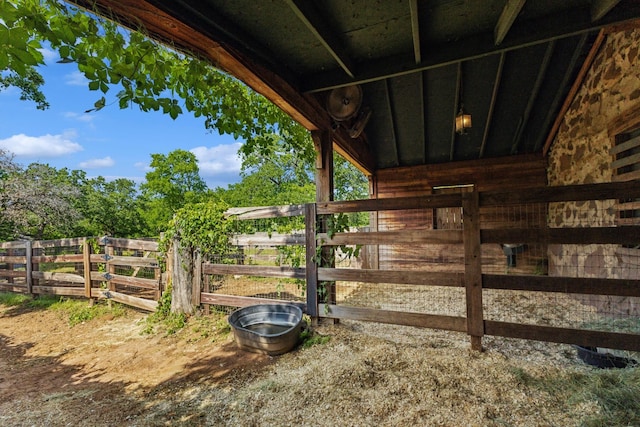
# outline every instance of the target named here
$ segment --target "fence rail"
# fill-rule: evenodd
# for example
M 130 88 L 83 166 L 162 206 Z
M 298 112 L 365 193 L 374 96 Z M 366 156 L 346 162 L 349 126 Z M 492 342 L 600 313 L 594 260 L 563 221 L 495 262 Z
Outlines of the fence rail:
M 480 348 L 483 335 L 491 335 L 640 351 L 640 206 L 632 217 L 622 218 L 615 206 L 624 203 L 632 207 L 640 197 L 640 181 L 533 189 L 523 192 L 464 192 L 413 197 L 254 208 L 235 208 L 226 213 L 237 222 L 250 224 L 230 238 L 227 252 L 194 264 L 194 281 L 189 283 L 195 305 L 240 307 L 263 302 L 286 302 L 301 305 L 313 317 L 372 321 L 441 329 L 468 333 L 473 348 Z M 99 253 L 93 253 L 89 238 L 41 242 L 8 242 L 0 244 L 0 290 L 109 298 L 153 310 L 162 289 L 156 242 L 106 238 L 98 240 Z M 337 232 L 328 229 L 328 216 L 367 212 L 372 220 L 367 230 Z M 347 267 L 327 249 L 344 247 L 362 247 L 361 256 Z M 285 235 L 265 228 L 262 222 L 272 220 L 281 222 L 291 220 L 301 227 Z M 299 256 L 288 259 L 283 254 Z
M 155 310 L 158 298 L 162 290 L 161 275 L 157 254 L 158 242 L 126 239 L 104 238 L 73 238 L 56 240 L 7 242 L 0 243 L 0 290 L 30 294 L 45 294 L 94 298 L 107 298 L 147 310 Z M 94 253 L 94 248 L 103 253 Z

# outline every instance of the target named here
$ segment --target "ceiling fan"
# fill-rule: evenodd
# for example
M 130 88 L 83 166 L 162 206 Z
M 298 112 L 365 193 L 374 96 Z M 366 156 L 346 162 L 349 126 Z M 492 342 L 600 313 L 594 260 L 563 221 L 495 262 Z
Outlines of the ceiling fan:
M 361 108 L 363 95 L 362 88 L 358 85 L 354 85 L 336 88 L 330 91 L 327 97 L 326 108 L 329 114 L 334 121 L 333 124 L 334 131 L 339 126 L 343 126 L 347 131 L 351 138 L 357 138 L 362 132 L 371 116 L 372 112 L 370 108 L 366 107 Z

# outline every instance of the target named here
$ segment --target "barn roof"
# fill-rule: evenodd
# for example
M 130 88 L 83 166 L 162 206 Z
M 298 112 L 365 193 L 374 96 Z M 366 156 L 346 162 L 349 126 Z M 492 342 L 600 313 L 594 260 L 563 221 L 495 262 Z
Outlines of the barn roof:
M 73 0 L 77 4 L 117 16 L 121 22 L 138 28 L 141 23 L 152 36 L 202 55 L 262 93 L 311 130 L 333 129 L 336 149 L 370 174 L 380 169 L 497 157 L 526 153 L 544 153 L 548 149 L 558 117 L 574 85 L 602 39 L 600 29 L 624 25 L 640 17 L 639 0 L 325 0 L 318 2 L 299 0 Z M 461 109 L 472 116 L 472 127 L 462 134 L 455 132 L 455 118 Z M 371 116 L 359 136 L 355 124 L 369 111 Z M 350 117 L 352 105 L 361 96 L 359 112 Z M 336 99 L 343 101 L 344 113 L 334 103 Z M 332 117 L 326 108 L 334 108 Z

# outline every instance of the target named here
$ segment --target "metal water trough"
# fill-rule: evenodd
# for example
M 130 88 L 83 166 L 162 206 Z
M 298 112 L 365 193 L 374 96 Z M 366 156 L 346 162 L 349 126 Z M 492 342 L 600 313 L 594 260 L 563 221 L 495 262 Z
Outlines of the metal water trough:
M 293 349 L 298 344 L 303 320 L 303 312 L 298 306 L 287 304 L 259 304 L 238 309 L 229 316 L 228 321 L 233 331 L 236 343 L 242 350 L 271 355 L 277 355 L 285 353 Z

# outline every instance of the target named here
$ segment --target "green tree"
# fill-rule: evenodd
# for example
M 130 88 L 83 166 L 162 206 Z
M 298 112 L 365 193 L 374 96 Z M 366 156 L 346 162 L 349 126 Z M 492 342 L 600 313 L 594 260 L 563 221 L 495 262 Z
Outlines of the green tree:
M 206 184 L 199 175 L 199 169 L 195 155 L 188 151 L 179 149 L 171 152 L 166 156 L 162 154 L 152 154 L 151 171 L 146 174 L 146 180 L 141 186 L 142 194 L 147 205 L 146 212 L 147 220 L 153 232 L 165 231 L 169 221 L 177 210 L 187 205 L 203 201 L 207 191 Z
M 39 91 L 43 81 L 36 68 L 44 63 L 40 49 L 45 45 L 57 51 L 61 58 L 59 62 L 74 62 L 87 79 L 89 89 L 102 93 L 89 111 L 96 111 L 116 103 L 121 109 L 136 105 L 143 111 L 161 111 L 175 118 L 186 110 L 198 117 L 203 117 L 205 127 L 246 141 L 242 149 L 246 153 L 259 152 L 276 135 L 292 148 L 302 152 L 310 149 L 307 132 L 280 109 L 236 79 L 216 69 L 209 63 L 191 55 L 187 55 L 150 40 L 144 34 L 144 30 L 130 32 L 110 21 L 55 0 L 8 0 L 0 3 L 0 72 L 4 79 L 0 89 L 13 85 L 23 88 L 23 98 L 36 100 L 39 106 L 46 102 Z
M 46 164 L 32 163 L 24 170 L 17 170 L 10 173 L 3 181 L 3 218 L 14 226 L 13 234 L 30 236 L 36 239 L 44 239 L 68 237 L 81 215 L 74 205 L 81 192 L 72 183 L 67 169 L 59 170 Z
M 146 235 L 147 227 L 144 220 L 136 186 L 132 180 L 121 178 L 110 181 L 100 176 L 86 181 L 82 187 L 83 196 L 81 199 L 83 218 L 79 225 L 79 235 L 90 236 L 107 235 L 117 237 L 140 237 Z

